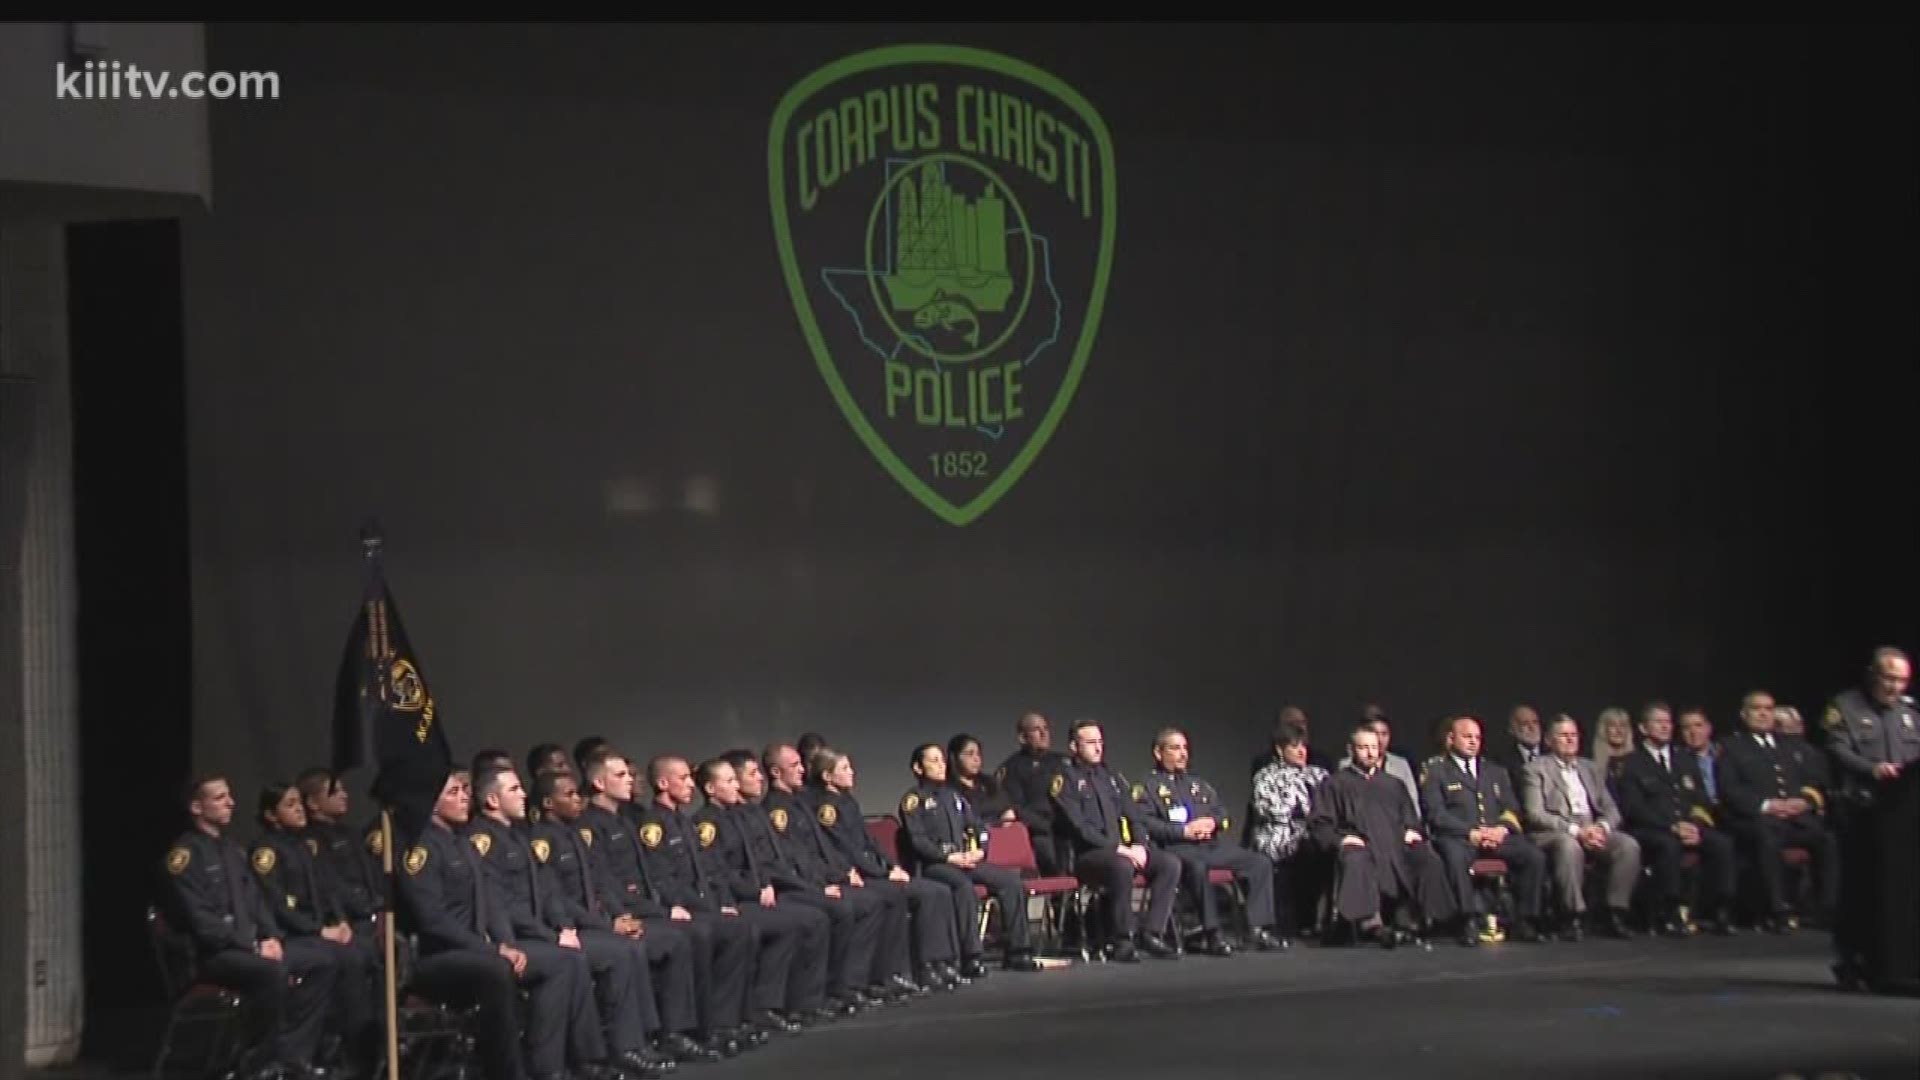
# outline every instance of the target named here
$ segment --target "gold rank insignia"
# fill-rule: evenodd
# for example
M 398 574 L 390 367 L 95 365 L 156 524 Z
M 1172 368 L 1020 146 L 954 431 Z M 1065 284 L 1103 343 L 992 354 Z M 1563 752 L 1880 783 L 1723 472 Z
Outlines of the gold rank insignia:
M 901 804 L 901 812 L 904 814 L 910 814 L 914 812 L 919 808 L 920 802 L 918 794 L 913 792 L 909 792 L 903 798 Z
M 285 899 L 288 910 L 297 910 L 297 902 L 296 897 L 292 894 L 288 894 Z
M 1823 719 L 1824 726 L 1830 730 L 1836 730 L 1844 725 L 1844 715 L 1838 705 L 1830 704 L 1826 709 Z
M 703 821 L 698 823 L 696 830 L 700 845 L 703 849 L 712 847 L 717 838 L 717 826 L 712 821 Z
M 473 833 L 470 838 L 473 846 L 482 857 L 486 857 L 490 852 L 492 841 L 491 834 L 482 831 Z
M 593 842 L 593 833 L 591 829 L 587 827 L 582 827 L 577 830 L 581 840 L 586 846 L 591 847 Z
M 366 845 L 370 853 L 376 857 L 384 855 L 384 834 L 378 830 L 368 834 L 366 838 Z
M 533 855 L 539 863 L 544 864 L 548 861 L 551 853 L 551 844 L 546 838 L 536 838 L 531 841 L 530 847 Z
M 772 808 L 769 814 L 769 820 L 775 830 L 784 833 L 787 828 L 789 817 L 786 808 Z
M 273 870 L 277 861 L 277 855 L 271 847 L 263 846 L 254 851 L 251 858 L 252 867 L 258 874 L 265 875 Z
M 1163 784 L 1158 787 L 1158 794 L 1162 799 L 1171 800 L 1172 796 L 1172 791 L 1165 785 Z
M 305 838 L 305 844 L 311 855 L 317 856 L 319 853 L 319 848 L 318 841 L 311 837 Z
M 177 876 L 186 870 L 190 863 L 191 855 L 189 849 L 182 847 L 174 847 L 169 852 L 166 861 L 166 865 L 169 873 Z
M 821 824 L 830 828 L 837 824 L 838 816 L 836 807 L 829 803 L 823 803 L 818 809 L 817 815 Z
M 428 862 L 428 850 L 423 846 L 414 846 L 409 851 L 405 859 L 405 868 L 410 875 L 418 875 Z
M 1132 785 L 1130 792 L 1131 798 L 1136 801 L 1140 801 L 1144 799 L 1145 795 L 1145 790 L 1144 785 L 1136 783 Z M 1165 788 L 1161 790 L 1165 795 Z
M 641 826 L 639 837 L 642 843 L 649 848 L 655 848 L 660 844 L 664 836 L 663 826 L 656 822 L 648 822 Z
M 1064 774 L 1056 773 L 1051 782 L 1049 790 L 1051 796 L 1058 797 L 1064 789 L 1065 783 L 1065 778 Z

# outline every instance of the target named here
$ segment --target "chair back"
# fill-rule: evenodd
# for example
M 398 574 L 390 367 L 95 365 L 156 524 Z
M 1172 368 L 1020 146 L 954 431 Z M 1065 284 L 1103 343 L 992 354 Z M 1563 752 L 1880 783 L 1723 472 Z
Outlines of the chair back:
M 995 824 L 988 831 L 986 863 L 1018 872 L 1025 877 L 1038 876 L 1039 870 L 1030 832 L 1024 822 L 1014 821 Z
M 174 930 L 159 907 L 150 905 L 146 912 L 149 939 L 154 952 L 158 972 L 168 1000 L 176 1000 L 185 994 L 196 979 L 196 958 L 192 940 L 187 934 Z
M 904 866 L 905 864 L 901 856 L 899 841 L 901 826 L 898 820 L 889 816 L 868 816 L 863 820 L 868 835 L 885 858 L 895 865 Z

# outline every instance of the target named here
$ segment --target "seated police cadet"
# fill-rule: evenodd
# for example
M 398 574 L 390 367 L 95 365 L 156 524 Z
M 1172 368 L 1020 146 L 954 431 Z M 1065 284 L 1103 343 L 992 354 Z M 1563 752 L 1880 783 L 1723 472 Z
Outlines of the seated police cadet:
M 1640 843 L 1643 865 L 1651 870 L 1650 887 L 1657 906 L 1652 927 L 1661 934 L 1680 935 L 1696 932 L 1683 893 L 1682 855 L 1689 850 L 1698 853 L 1698 885 L 1702 907 L 1709 912 L 1713 929 L 1722 934 L 1731 933 L 1731 922 L 1726 909 L 1733 896 L 1735 876 L 1732 841 L 1717 828 L 1697 762 L 1689 750 L 1672 742 L 1674 724 L 1670 707 L 1658 702 L 1643 707 L 1639 726 L 1641 745 L 1620 759 L 1620 777 L 1616 784 L 1625 830 Z
M 918 983 L 927 987 L 950 990 L 971 980 L 958 971 L 959 942 L 951 895 L 945 887 L 923 878 L 913 878 L 877 847 L 866 830 L 861 806 L 853 796 L 854 770 L 849 757 L 831 749 L 821 749 L 812 760 L 808 792 L 817 824 L 854 869 L 861 886 L 905 896 L 910 909 Z
M 742 786 L 744 796 L 757 799 L 776 843 L 809 890 L 792 894 L 809 902 L 826 904 L 836 923 L 833 966 L 840 974 L 829 973 L 830 991 L 841 1001 L 860 1009 L 901 1001 L 930 992 L 908 978 L 911 950 L 904 895 L 894 890 L 869 889 L 817 823 L 810 806 L 803 799 L 805 769 L 794 746 L 778 742 L 764 749 L 761 762 L 767 788 L 757 796 L 751 783 Z M 844 919 L 851 919 L 850 933 L 844 939 L 838 930 Z
M 656 1065 L 630 1063 L 640 1072 L 664 1072 L 681 1053 L 687 1034 L 698 1028 L 691 941 L 685 937 L 647 941 L 638 920 L 627 917 L 628 933 L 617 932 L 602 900 L 599 879 L 603 876 L 592 844 L 593 832 L 578 823 L 585 804 L 570 768 L 564 772 L 544 771 L 536 778 L 533 798 L 540 806 L 539 822 L 531 827 L 531 847 L 542 881 L 543 894 L 565 924 L 575 928 L 583 948 L 590 956 L 616 950 L 631 954 L 636 964 L 628 992 L 638 1004 L 641 1022 L 661 1054 L 639 1056 L 642 1062 L 655 1061 Z M 612 1031 L 617 1019 L 607 1014 L 608 998 L 599 994 L 605 1030 Z
M 678 948 L 673 939 L 682 939 L 693 961 L 699 1034 L 690 1047 L 680 1046 L 674 1054 L 681 1061 L 710 1061 L 739 1054 L 743 1044 L 724 1030 L 737 1023 L 739 1003 L 746 993 L 752 957 L 747 950 L 731 949 L 717 957 L 712 927 L 695 921 L 691 912 L 679 907 L 669 908 L 643 866 L 636 834 L 624 810 L 632 803 L 634 780 L 629 761 L 612 748 L 603 747 L 589 755 L 582 770 L 591 798 L 578 823 L 593 833 L 592 845 L 606 870 L 601 898 L 613 916 L 616 933 L 644 934 L 652 947 Z
M 302 795 L 307 819 L 305 835 L 316 842 L 318 862 L 331 879 L 357 942 L 362 942 L 377 962 L 384 962 L 384 947 L 377 935 L 383 931 L 378 916 L 386 909 L 387 884 L 377 815 L 365 837 L 357 836 L 345 824 L 351 805 L 346 786 L 331 769 L 314 768 L 303 771 L 295 780 Z
M 946 782 L 948 761 L 939 745 L 927 742 L 914 750 L 910 764 L 918 784 L 901 798 L 900 817 L 906 842 L 903 846 L 919 875 L 948 887 L 951 892 L 963 959 L 962 973 L 975 978 L 985 976 L 975 884 L 985 887 L 999 910 L 1006 943 L 1005 966 L 1010 970 L 1033 972 L 1040 969 L 1032 950 L 1025 892 L 1018 872 L 987 864 L 987 827 L 961 790 Z
M 481 857 L 484 874 L 507 913 L 517 947 L 527 954 L 531 964 L 573 967 L 574 996 L 569 1009 L 569 1058 L 578 1072 L 590 1077 L 662 1075 L 660 1064 L 649 1051 L 642 1001 L 652 993 L 646 963 L 629 948 L 598 943 L 590 949 L 570 917 L 571 905 L 548 897 L 540 869 L 541 853 L 552 854 L 547 841 L 532 839 L 526 823 L 526 793 L 514 768 L 495 764 L 477 774 L 474 798 L 481 811 L 468 838 Z M 644 997 L 632 991 L 646 979 Z
M 1729 831 L 1744 848 L 1756 870 L 1760 893 L 1753 907 L 1764 928 L 1783 933 L 1796 927 L 1795 914 L 1784 893 L 1782 848 L 1793 846 L 1808 851 L 1818 892 L 1816 917 L 1823 923 L 1834 913 L 1838 894 L 1838 846 L 1825 822 L 1826 797 L 1808 774 L 1774 736 L 1773 696 L 1764 691 L 1753 691 L 1744 697 L 1741 714 L 1745 731 L 1723 741 L 1720 762 L 1724 811 Z
M 377 994 L 372 975 L 380 961 L 370 946 L 373 934 L 355 938 L 330 877 L 317 863 L 318 839 L 301 835 L 307 829 L 303 801 L 299 788 L 275 781 L 264 788 L 259 801 L 259 822 L 263 829 L 251 852 L 250 863 L 285 952 L 318 951 L 338 969 L 332 1000 L 333 1015 L 344 1043 L 342 1050 L 356 1072 L 370 1072 L 379 1054 L 381 1033 L 372 1006 Z
M 1481 756 L 1480 723 L 1469 715 L 1453 718 L 1447 731 L 1447 753 L 1429 760 L 1422 768 L 1421 784 L 1424 815 L 1432 841 L 1448 871 L 1456 904 L 1463 914 L 1460 941 L 1465 946 L 1477 945 L 1482 938 L 1473 916 L 1485 913 L 1484 901 L 1472 881 L 1470 869 L 1476 859 L 1492 856 L 1505 862 L 1519 914 L 1511 937 L 1528 943 L 1542 940 L 1535 924 L 1539 918 L 1546 860 L 1540 849 L 1523 835 L 1517 792 L 1504 770 Z
M 475 1028 L 483 1071 L 488 1080 L 516 1080 L 524 1076 L 521 1064 L 522 1029 L 516 981 L 528 977 L 530 993 L 524 1036 L 536 1070 L 558 1077 L 563 1071 L 567 1017 L 572 988 L 562 980 L 533 981 L 525 954 L 511 945 L 511 928 L 487 886 L 477 853 L 458 833 L 470 821 L 471 793 L 465 770 L 449 773 L 429 821 L 400 859 L 402 869 L 397 882 L 397 912 L 418 936 L 418 956 L 410 983 L 415 992 L 440 1003 L 478 1006 L 479 1014 Z
M 1274 869 L 1272 861 L 1257 851 L 1228 840 L 1232 823 L 1214 786 L 1189 772 L 1189 744 L 1184 731 L 1166 727 L 1157 734 L 1152 751 L 1156 766 L 1142 782 L 1132 785 L 1132 798 L 1144 809 L 1143 820 L 1151 840 L 1179 859 L 1183 869 L 1183 884 L 1201 916 L 1201 934 L 1194 947 L 1200 952 L 1227 957 L 1233 951 L 1222 932 L 1218 898 L 1208 876 L 1213 868 L 1231 869 L 1246 887 L 1247 942 L 1265 951 L 1282 947 L 1272 933 L 1275 917 L 1273 897 Z
M 1108 939 L 1105 950 L 1112 959 L 1129 962 L 1137 960 L 1134 938 L 1148 954 L 1166 959 L 1177 954 L 1167 939 L 1182 867 L 1175 855 L 1150 847 L 1141 809 L 1130 797 L 1127 782 L 1104 764 L 1104 738 L 1100 726 L 1092 721 L 1076 722 L 1070 736 L 1071 761 L 1049 782 L 1055 810 L 1072 846 L 1073 872 L 1083 884 L 1103 890 Z M 1149 893 L 1148 911 L 1137 933 L 1131 899 L 1135 874 L 1147 877 Z
M 1016 726 L 1018 747 L 997 769 L 995 775 L 1007 804 L 1012 807 L 1018 820 L 1027 826 L 1039 870 L 1044 875 L 1062 875 L 1067 873 L 1067 855 L 1054 814 L 1052 779 L 1068 764 L 1068 755 L 1052 749 L 1050 721 L 1037 711 L 1022 715 Z
M 173 928 L 191 938 L 198 977 L 238 993 L 251 1023 L 246 1051 L 239 1066 L 260 1076 L 323 1074 L 307 1066 L 317 1055 L 338 970 L 331 956 L 322 950 L 286 949 L 265 896 L 255 882 L 246 851 L 224 834 L 232 821 L 234 802 L 226 779 L 207 775 L 190 783 L 183 795 L 192 826 L 175 841 L 166 858 Z
M 1416 926 L 1422 931 L 1453 918 L 1457 912 L 1444 867 L 1422 831 L 1418 811 L 1402 783 L 1381 766 L 1380 740 L 1372 725 L 1364 722 L 1350 733 L 1348 757 L 1315 791 L 1307 829 L 1317 847 L 1336 853 L 1333 879 L 1334 913 L 1342 927 L 1389 948 L 1416 943 L 1408 928 Z M 1392 924 L 1384 917 L 1383 901 L 1393 901 Z
M 807 1024 L 824 1021 L 837 1015 L 824 1009 L 831 922 L 826 913 L 799 903 L 783 902 L 769 871 L 753 852 L 743 819 L 757 814 L 736 813 L 742 805 L 737 774 L 729 762 L 714 758 L 701 764 L 697 778 L 706 802 L 692 817 L 698 844 L 696 863 L 715 892 L 762 932 L 761 972 L 755 982 L 752 1006 L 761 1025 L 795 1034 Z M 790 955 L 785 966 L 765 962 L 779 943 L 787 943 Z
M 794 944 L 790 936 L 770 943 L 773 948 L 762 953 L 762 933 L 750 922 L 738 918 L 738 910 L 705 877 L 697 863 L 694 830 L 681 808 L 692 796 L 692 779 L 684 759 L 663 755 L 650 760 L 647 771 L 651 800 L 642 807 L 637 796 L 633 803 L 641 866 L 652 888 L 663 898 L 675 920 L 685 914 L 696 935 L 709 942 L 715 968 L 736 968 L 741 972 L 737 996 L 715 1000 L 713 1022 L 720 1034 L 737 1039 L 743 1048 L 764 1045 L 772 1030 L 753 1020 L 750 1005 L 755 995 L 778 994 L 783 987 Z M 776 982 L 773 991 L 762 989 L 755 981 L 771 972 Z
M 540 824 L 534 825 L 534 835 L 547 843 L 546 879 L 554 883 L 548 896 L 564 896 L 573 908 L 574 922 L 588 938 L 610 937 L 645 955 L 654 1000 L 641 1006 L 641 1015 L 661 1056 L 676 1061 L 716 1061 L 720 1055 L 694 1039 L 701 1029 L 701 1005 L 691 934 L 682 934 L 670 923 L 649 935 L 647 922 L 626 910 L 607 849 L 586 821 L 588 803 L 573 772 L 543 773 L 534 782 L 534 798 L 540 799 Z M 628 839 L 623 865 L 639 866 L 639 850 Z M 622 833 L 627 824 L 608 814 Z M 654 926 L 667 919 L 663 908 Z
M 1580 729 L 1572 717 L 1560 716 L 1550 726 L 1547 741 L 1549 752 L 1525 765 L 1520 775 L 1523 811 L 1529 835 L 1549 856 L 1556 891 L 1566 918 L 1561 934 L 1570 940 L 1580 940 L 1585 909 L 1585 873 L 1589 857 L 1605 865 L 1607 909 L 1597 928 L 1611 937 L 1626 937 L 1625 920 L 1642 871 L 1639 842 L 1622 830 L 1623 820 L 1598 763 L 1580 756 Z

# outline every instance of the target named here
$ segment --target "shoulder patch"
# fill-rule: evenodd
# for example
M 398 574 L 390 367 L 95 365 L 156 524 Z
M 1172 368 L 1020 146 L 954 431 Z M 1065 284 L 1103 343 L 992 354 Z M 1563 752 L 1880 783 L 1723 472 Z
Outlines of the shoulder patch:
M 169 851 L 166 861 L 166 865 L 169 873 L 177 876 L 185 871 L 191 862 L 191 853 L 189 849 L 183 846 L 176 846 Z
M 821 824 L 830 828 L 837 824 L 838 816 L 837 809 L 832 803 L 823 803 L 818 807 L 817 816 Z
M 490 853 L 492 841 L 491 835 L 484 831 L 475 831 L 470 837 L 472 845 L 481 856 L 485 857 Z
M 697 826 L 697 834 L 700 846 L 704 848 L 711 848 L 717 839 L 717 825 L 711 821 L 700 821 Z
M 578 834 L 582 842 L 590 848 L 593 843 L 593 832 L 591 828 L 582 826 L 578 830 Z
M 920 799 L 917 793 L 913 792 L 909 792 L 903 796 L 901 803 L 901 812 L 904 814 L 910 814 L 915 812 L 919 807 L 920 803 Z
M 1844 726 L 1844 715 L 1838 704 L 1829 704 L 1824 714 L 1823 725 L 1829 730 L 1836 730 Z
M 551 854 L 551 844 L 545 837 L 532 839 L 530 846 L 534 858 L 541 864 L 547 863 Z
M 656 848 L 662 842 L 664 835 L 663 827 L 658 822 L 647 822 L 640 827 L 639 838 L 644 845 L 649 848 Z
M 365 843 L 367 848 L 372 855 L 379 857 L 384 854 L 384 834 L 380 831 L 374 831 L 367 834 Z
M 783 807 L 777 807 L 770 810 L 769 815 L 770 822 L 775 830 L 784 833 L 787 828 L 789 820 L 788 811 Z
M 1056 773 L 1053 778 L 1050 784 L 1049 791 L 1050 795 L 1056 797 L 1060 795 L 1064 789 L 1065 783 L 1065 778 L 1064 773 Z
M 277 862 L 277 854 L 272 847 L 263 845 L 254 850 L 251 857 L 251 864 L 256 873 L 263 875 L 271 873 Z
M 405 868 L 410 875 L 418 875 L 428 862 L 428 852 L 425 847 L 417 845 L 410 849 L 405 859 Z

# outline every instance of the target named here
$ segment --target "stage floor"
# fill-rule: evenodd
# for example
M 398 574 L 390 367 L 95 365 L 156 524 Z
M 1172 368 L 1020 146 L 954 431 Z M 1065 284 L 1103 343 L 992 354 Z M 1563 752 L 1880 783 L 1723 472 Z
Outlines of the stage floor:
M 1432 952 L 1297 946 L 1287 953 L 1073 966 L 1029 975 L 996 972 L 981 984 L 785 1038 L 735 1060 L 679 1069 L 678 1076 L 939 1080 L 1087 1080 L 1151 1076 L 1175 1080 L 1264 1077 L 1504 1080 L 1508 1078 L 1765 1080 L 1851 1076 L 1908 1080 L 1920 1075 L 1920 999 L 1843 993 L 1828 976 L 1825 934 L 1800 935 L 1535 945 L 1509 943 L 1472 950 L 1437 943 Z M 97 1065 L 59 1072 L 77 1080 L 133 1075 L 156 1045 L 133 1037 L 112 1044 L 127 1059 L 116 1069 Z
M 1842 993 L 1828 976 L 1824 933 L 1793 936 L 1525 945 L 1510 943 L 1474 950 L 1436 943 L 1432 952 L 1296 947 L 1287 953 L 1080 966 L 1030 975 L 998 973 L 971 988 L 789 1038 L 697 1075 L 784 1078 L 809 1075 L 944 1080 L 1161 1076 L 1174 1080 L 1262 1077 L 1557 1078 L 1773 1078 L 1792 1073 L 1813 1080 L 1825 1073 L 1909 1079 L 1920 1076 L 1920 1000 Z

